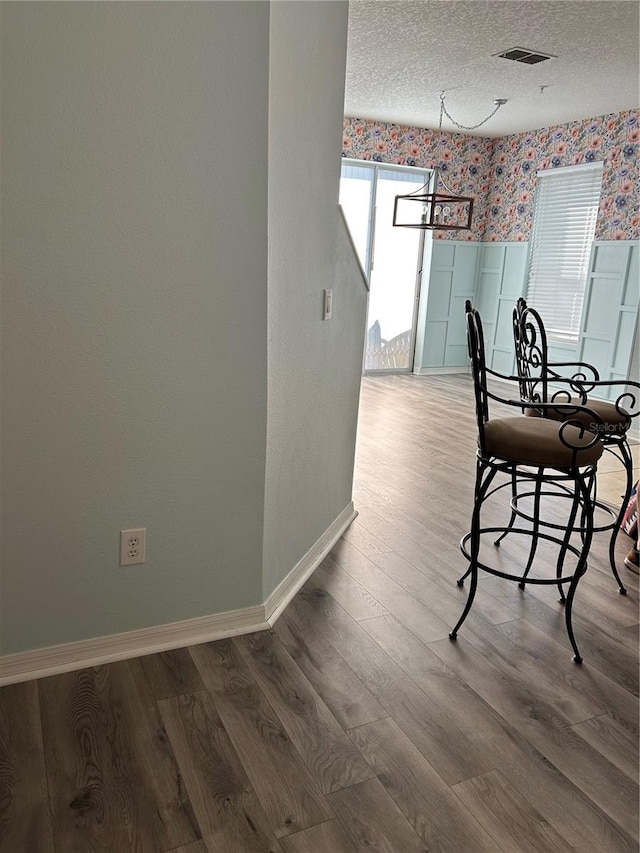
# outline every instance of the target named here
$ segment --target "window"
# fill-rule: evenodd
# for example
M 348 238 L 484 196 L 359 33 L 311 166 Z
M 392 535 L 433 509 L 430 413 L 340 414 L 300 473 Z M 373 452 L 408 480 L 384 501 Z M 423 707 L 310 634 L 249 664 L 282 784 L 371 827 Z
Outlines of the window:
M 538 173 L 537 187 L 535 192 L 530 252 L 527 302 L 543 316 L 549 339 L 575 341 L 579 334 L 591 247 L 593 240 L 601 190 L 602 166 L 600 162 L 572 167 L 558 168 Z

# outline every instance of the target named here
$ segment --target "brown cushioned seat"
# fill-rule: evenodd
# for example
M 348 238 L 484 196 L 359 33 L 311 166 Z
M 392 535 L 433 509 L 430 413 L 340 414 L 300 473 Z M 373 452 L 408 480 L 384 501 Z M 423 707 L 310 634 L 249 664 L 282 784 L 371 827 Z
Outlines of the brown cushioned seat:
M 490 420 L 484 425 L 486 449 L 489 454 L 504 460 L 530 465 L 558 468 L 592 465 L 600 458 L 603 452 L 603 446 L 599 441 L 588 447 L 595 437 L 592 432 L 582 432 L 579 428 L 568 425 L 563 429 L 563 435 L 566 442 L 579 448 L 575 457 L 573 447 L 565 446 L 560 437 L 560 428 L 558 422 L 548 419 L 523 416 Z
M 632 420 L 625 411 L 619 412 L 613 403 L 605 401 L 589 399 L 583 404 L 580 398 L 571 398 L 571 403 L 580 406 L 585 406 L 599 416 L 604 426 L 591 426 L 592 419 L 589 413 L 581 411 L 575 414 L 568 415 L 566 411 L 559 411 L 552 409 L 547 409 L 547 417 L 556 421 L 571 420 L 578 420 L 587 429 L 597 432 L 603 430 L 605 436 L 612 435 L 624 435 L 630 426 Z M 525 413 L 530 417 L 542 417 L 537 409 L 527 409 Z M 563 400 L 557 399 L 558 404 L 568 404 Z

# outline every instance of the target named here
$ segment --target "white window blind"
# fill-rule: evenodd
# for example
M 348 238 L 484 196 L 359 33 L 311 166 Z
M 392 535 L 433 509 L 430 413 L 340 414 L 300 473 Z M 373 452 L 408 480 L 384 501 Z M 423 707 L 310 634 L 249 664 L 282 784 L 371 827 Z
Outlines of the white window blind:
M 579 333 L 591 247 L 593 240 L 601 190 L 602 166 L 600 162 L 576 167 L 559 168 L 539 173 L 535 192 L 530 251 L 527 302 L 541 314 L 549 338 L 559 340 L 576 340 Z

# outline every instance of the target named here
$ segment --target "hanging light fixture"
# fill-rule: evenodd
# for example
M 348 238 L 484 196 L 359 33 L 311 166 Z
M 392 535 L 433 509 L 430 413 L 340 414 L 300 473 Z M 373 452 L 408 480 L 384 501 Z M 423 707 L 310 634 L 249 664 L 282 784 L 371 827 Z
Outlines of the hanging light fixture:
M 439 166 L 435 165 L 431 178 L 422 186 L 411 194 L 395 196 L 393 226 L 416 228 L 427 230 L 469 230 L 471 225 L 474 201 L 472 197 L 456 195 L 443 180 Z M 486 123 L 508 100 L 500 98 L 494 101 L 495 107 L 491 114 L 474 126 L 467 127 L 456 122 L 446 110 L 443 90 L 440 94 L 439 142 L 441 154 L 443 145 L 442 136 L 442 122 L 444 113 L 456 127 L 465 130 L 474 130 Z M 432 180 L 433 192 L 427 191 Z M 443 187 L 446 192 L 439 191 L 439 184 Z

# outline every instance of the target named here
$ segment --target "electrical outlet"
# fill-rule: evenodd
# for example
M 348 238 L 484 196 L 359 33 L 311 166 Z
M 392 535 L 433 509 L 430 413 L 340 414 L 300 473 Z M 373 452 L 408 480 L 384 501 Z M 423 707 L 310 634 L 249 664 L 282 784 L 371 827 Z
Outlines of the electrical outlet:
M 139 564 L 143 564 L 145 560 L 146 532 L 145 528 L 136 529 L 120 530 L 120 565 L 123 566 Z

